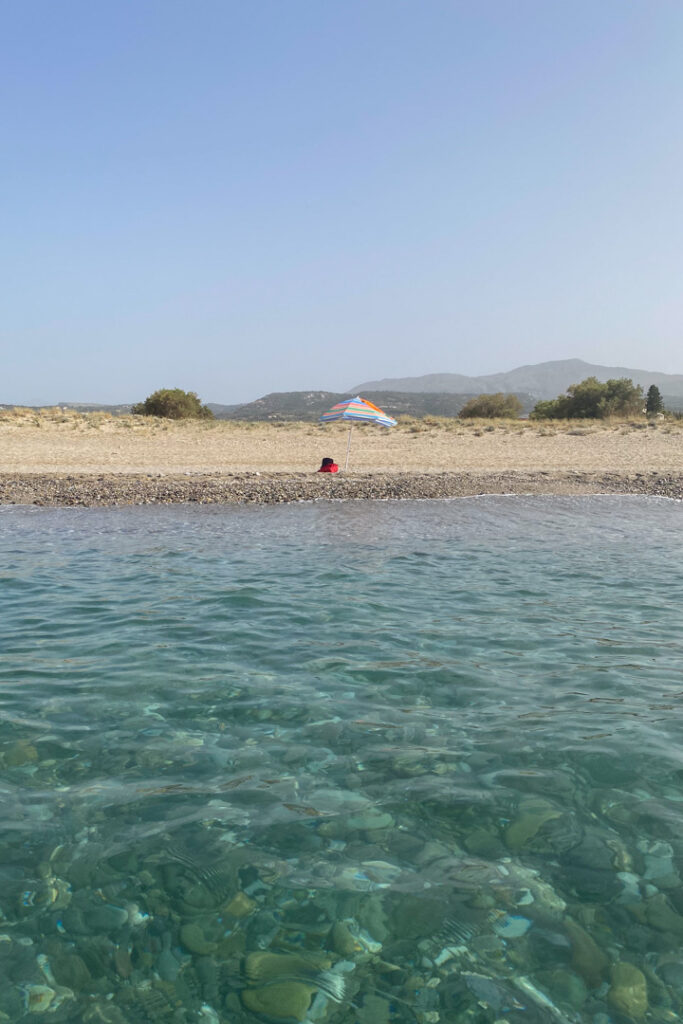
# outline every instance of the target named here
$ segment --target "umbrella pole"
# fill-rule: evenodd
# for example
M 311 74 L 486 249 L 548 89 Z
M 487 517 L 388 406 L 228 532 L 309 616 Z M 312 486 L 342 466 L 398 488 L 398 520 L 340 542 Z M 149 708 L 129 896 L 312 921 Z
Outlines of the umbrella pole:
M 353 423 L 349 430 L 347 446 L 346 457 L 344 469 L 346 471 L 348 468 L 350 448 L 351 446 L 351 440 L 353 427 Z

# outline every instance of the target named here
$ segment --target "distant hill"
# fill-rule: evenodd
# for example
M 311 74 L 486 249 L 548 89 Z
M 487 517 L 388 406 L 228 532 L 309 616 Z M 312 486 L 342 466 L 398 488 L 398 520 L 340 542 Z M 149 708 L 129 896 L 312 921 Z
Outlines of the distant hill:
M 335 393 L 320 391 L 271 393 L 253 402 L 233 408 L 230 412 L 218 417 L 224 419 L 255 421 L 315 421 L 334 404 L 352 396 L 355 392 Z M 474 393 L 447 393 L 384 391 L 371 391 L 364 389 L 358 393 L 393 416 L 405 415 L 419 417 L 428 415 L 454 417 L 470 398 L 474 397 Z M 529 412 L 536 402 L 530 394 L 518 394 L 525 412 Z
M 102 411 L 109 412 L 113 415 L 125 415 L 131 412 L 132 404 L 111 405 L 64 402 L 55 403 L 60 407 L 73 409 L 82 412 Z M 212 403 L 206 403 L 217 418 L 224 418 L 225 414 L 238 406 Z
M 114 415 L 125 415 L 130 413 L 131 409 L 131 404 L 108 405 L 104 404 L 90 403 L 56 402 L 55 407 L 72 409 L 81 412 L 108 412 Z
M 107 412 L 113 415 L 125 415 L 130 413 L 131 409 L 131 404 L 110 405 L 98 403 L 55 402 L 50 405 L 36 406 L 29 406 L 17 403 L 0 403 L 0 409 L 6 409 L 25 408 L 37 410 L 48 408 L 55 409 L 53 408 L 70 409 L 83 413 L 92 412 Z
M 57 402 L 48 408 L 56 408 L 71 409 L 82 413 L 91 412 L 107 412 L 113 415 L 126 415 L 131 413 L 132 403 L 126 404 L 110 405 L 98 403 Z M 217 418 L 225 418 L 227 413 L 239 406 L 227 405 L 212 403 L 206 403 Z M 18 406 L 14 405 L 0 403 L 0 408 L 10 409 Z M 30 406 L 27 408 L 47 408 L 44 406 Z
M 205 403 L 217 419 L 227 418 L 229 413 L 240 406 L 236 405 L 227 405 L 214 403 Z
M 332 405 L 346 396 L 324 391 L 297 391 L 294 392 L 270 393 L 254 401 L 233 407 L 224 413 L 216 414 L 218 418 L 250 421 L 271 420 L 315 420 Z
M 634 383 L 642 385 L 645 390 L 652 384 L 656 385 L 662 394 L 683 399 L 683 375 L 674 375 L 621 367 L 611 367 L 587 363 L 578 359 L 569 359 L 522 366 L 508 372 L 475 377 L 471 377 L 458 374 L 431 374 L 419 377 L 399 378 L 390 378 L 362 383 L 350 390 L 355 393 L 383 390 L 396 392 L 445 393 L 465 393 L 476 394 L 502 392 L 528 393 L 537 399 L 555 398 L 570 386 L 590 376 L 595 376 L 601 381 L 624 377 L 632 379 Z

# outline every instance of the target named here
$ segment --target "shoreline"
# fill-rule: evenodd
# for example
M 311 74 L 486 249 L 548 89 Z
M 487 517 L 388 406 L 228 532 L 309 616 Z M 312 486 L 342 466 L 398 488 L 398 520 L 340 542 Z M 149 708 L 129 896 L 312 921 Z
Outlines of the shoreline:
M 196 473 L 0 473 L 0 505 L 28 505 L 48 507 L 91 507 L 180 504 L 276 504 L 327 499 L 345 500 L 428 499 L 473 496 L 485 494 L 550 495 L 633 494 L 683 499 L 683 472 L 635 472 L 544 470 L 468 471 L 413 473 L 409 472 L 324 475 L 284 472 Z

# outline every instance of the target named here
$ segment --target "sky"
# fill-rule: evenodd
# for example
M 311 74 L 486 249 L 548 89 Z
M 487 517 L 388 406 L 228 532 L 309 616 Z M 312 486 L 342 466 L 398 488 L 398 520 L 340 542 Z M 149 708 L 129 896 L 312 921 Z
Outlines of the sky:
M 267 0 L 9 0 L 0 6 L 0 95 L 1 109 L 0 270 L 2 281 L 0 403 L 42 405 L 70 401 L 115 403 L 140 400 L 159 387 L 182 387 L 213 403 L 244 403 L 272 391 L 322 389 L 341 392 L 369 379 L 450 372 L 479 375 L 552 359 L 573 359 L 683 374 L 683 4 L 675 0 Z

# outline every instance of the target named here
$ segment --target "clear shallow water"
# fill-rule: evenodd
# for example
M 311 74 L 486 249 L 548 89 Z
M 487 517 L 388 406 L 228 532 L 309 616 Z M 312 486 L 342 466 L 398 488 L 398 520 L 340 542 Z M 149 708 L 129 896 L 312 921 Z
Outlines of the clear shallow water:
M 632 1019 L 678 1020 L 683 1009 L 683 766 L 681 609 L 683 605 L 682 506 L 659 498 L 484 498 L 439 502 L 315 504 L 268 508 L 49 510 L 11 508 L 0 510 L 0 909 L 0 1020 L 230 1022 L 293 1020 L 352 1022 L 626 1021 Z

